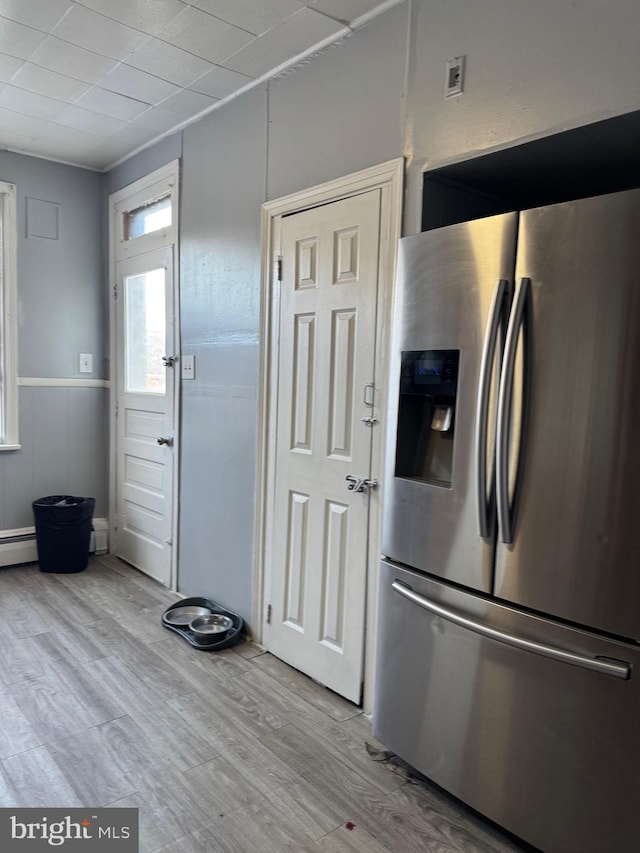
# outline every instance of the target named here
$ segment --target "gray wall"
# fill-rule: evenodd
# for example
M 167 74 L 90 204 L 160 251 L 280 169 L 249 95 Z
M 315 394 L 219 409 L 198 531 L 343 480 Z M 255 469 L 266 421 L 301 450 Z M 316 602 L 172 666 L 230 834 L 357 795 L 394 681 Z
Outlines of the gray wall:
M 422 169 L 640 108 L 640 54 L 636 44 L 640 21 L 640 5 L 623 0 L 607 5 L 598 0 L 485 0 L 481 5 L 462 0 L 407 0 L 343 41 L 120 165 L 106 176 L 0 151 L 0 179 L 17 183 L 19 196 L 20 376 L 78 378 L 77 352 L 93 352 L 97 378 L 108 378 L 105 357 L 108 289 L 102 284 L 106 263 L 106 196 L 169 161 L 182 156 L 181 288 L 182 350 L 197 354 L 196 380 L 183 385 L 179 584 L 184 593 L 210 595 L 250 618 L 251 597 L 259 305 L 260 203 L 404 154 L 407 162 L 406 234 L 417 229 Z M 107 420 L 106 392 L 99 389 L 20 388 L 22 452 L 0 454 L 0 529 L 31 525 L 30 500 L 42 494 L 63 491 L 90 493 L 98 498 L 97 514 L 106 515 Z M 61 205 L 59 241 L 25 239 L 25 196 Z M 445 60 L 462 53 L 467 57 L 465 92 L 460 98 L 443 99 Z
M 231 102 L 182 132 L 182 136 L 137 155 L 107 177 L 110 191 L 144 175 L 182 151 L 181 294 L 182 351 L 197 356 L 196 381 L 183 384 L 180 510 L 179 587 L 184 593 L 210 595 L 250 619 L 253 528 L 260 272 L 259 216 L 262 202 L 404 154 L 407 162 L 406 234 L 417 229 L 422 169 L 639 108 L 640 55 L 634 42 L 640 26 L 640 6 L 625 0 L 607 5 L 598 0 L 512 0 L 490 0 L 474 5 L 465 0 L 413 0 L 393 8 L 361 30 L 290 71 Z M 464 95 L 444 101 L 445 61 L 462 53 L 468 57 Z
M 401 101 L 403 86 L 407 9 L 399 8 L 294 71 L 257 88 L 184 130 L 181 197 L 181 318 L 182 352 L 196 354 L 196 381 L 183 383 L 179 555 L 179 588 L 185 594 L 207 594 L 251 620 L 255 484 L 256 415 L 260 294 L 260 205 L 266 200 L 402 155 Z
M 103 174 L 1 151 L 0 156 L 0 180 L 16 184 L 17 192 L 19 343 L 18 376 L 27 378 L 104 379 L 108 313 L 102 266 Z M 47 494 L 70 493 L 97 497 L 96 516 L 107 515 L 107 390 L 75 387 L 65 387 L 19 387 L 19 434 L 22 450 L 0 453 L 0 531 L 33 525 L 31 500 Z M 94 374 L 79 374 L 78 353 L 94 353 Z M 38 216 L 44 211 L 44 224 L 54 223 L 57 210 L 58 228 L 47 231 L 48 237 L 28 237 L 29 232 L 39 233 Z
M 181 244 L 181 306 L 182 352 L 196 355 L 196 380 L 183 383 L 179 549 L 179 588 L 186 593 L 207 595 L 241 613 L 244 618 L 250 618 L 258 346 L 260 255 L 260 206 L 264 199 L 266 152 L 266 86 L 260 86 L 227 106 L 225 110 L 185 129 L 183 145 Z
M 409 199 L 406 209 L 405 231 L 410 234 L 419 229 L 421 170 L 459 160 L 638 109 L 640 105 L 640 52 L 637 40 L 640 29 L 640 4 L 629 0 L 579 0 L 482 0 L 481 4 L 462 0 L 413 0 L 412 8 L 405 151 L 408 167 L 407 184 Z M 445 62 L 458 55 L 467 55 L 464 95 L 444 99 Z
M 402 155 L 403 143 L 404 84 L 407 31 L 407 4 L 402 4 L 343 41 L 328 48 L 324 53 L 269 84 L 269 125 L 268 198 L 273 199 Z
M 251 91 L 178 134 L 121 164 L 107 176 L 106 192 L 114 192 L 181 154 L 180 267 L 181 350 L 196 357 L 196 380 L 183 383 L 180 473 L 179 588 L 184 594 L 209 596 L 251 620 L 257 418 L 258 349 L 260 298 L 260 207 L 266 200 L 402 155 L 402 103 L 408 7 L 402 6 L 294 70 Z
M 108 196 L 168 163 L 180 158 L 182 153 L 182 133 L 178 132 L 163 139 L 151 147 L 131 157 L 107 173 L 104 186 L 105 192 L 105 228 L 108 233 Z M 105 240 L 105 262 L 108 262 L 107 245 Z

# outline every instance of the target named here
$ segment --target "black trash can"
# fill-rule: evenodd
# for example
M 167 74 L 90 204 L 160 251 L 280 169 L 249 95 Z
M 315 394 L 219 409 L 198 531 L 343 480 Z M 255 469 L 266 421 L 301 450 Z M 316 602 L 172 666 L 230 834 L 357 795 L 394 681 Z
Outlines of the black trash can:
M 55 573 L 77 573 L 87 568 L 93 513 L 96 499 L 63 495 L 41 497 L 32 503 L 35 522 L 39 567 L 42 572 Z

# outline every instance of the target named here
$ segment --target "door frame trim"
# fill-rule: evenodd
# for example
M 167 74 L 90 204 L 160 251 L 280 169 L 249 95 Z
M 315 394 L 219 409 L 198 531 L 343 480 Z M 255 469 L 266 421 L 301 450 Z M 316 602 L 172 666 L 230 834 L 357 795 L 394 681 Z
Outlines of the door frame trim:
M 173 283 L 174 353 L 180 353 L 180 270 L 179 255 L 180 161 L 176 159 L 109 195 L 108 202 L 109 247 L 108 252 L 109 348 L 109 429 L 109 493 L 108 502 L 109 552 L 114 554 L 117 546 L 116 518 L 117 460 L 117 427 L 116 416 L 118 392 L 117 379 L 118 362 L 116 312 L 116 266 L 118 262 L 162 248 L 172 249 Z M 172 195 L 172 226 L 136 239 L 127 245 L 120 237 L 121 231 L 117 222 L 119 209 L 124 201 L 142 205 L 145 198 L 150 199 L 166 191 Z M 171 567 L 169 589 L 176 591 L 178 582 L 177 571 L 180 485 L 179 476 L 180 405 L 181 389 L 180 368 L 178 364 L 174 377 L 174 445 L 172 474 L 173 478 Z
M 275 482 L 275 423 L 278 399 L 269 390 L 277 387 L 279 297 L 279 282 L 277 276 L 277 255 L 282 217 L 377 189 L 381 190 L 380 232 L 375 361 L 376 391 L 375 403 L 380 423 L 373 436 L 372 467 L 381 474 L 386 431 L 385 410 L 389 363 L 391 320 L 395 293 L 395 279 L 398 240 L 401 234 L 404 166 L 404 158 L 396 158 L 373 167 L 264 203 L 261 208 L 261 286 L 257 446 L 256 463 L 252 632 L 255 642 L 262 642 L 264 621 L 266 617 L 265 596 L 270 571 L 272 516 Z M 377 616 L 381 510 L 383 485 L 372 494 L 368 556 L 363 705 L 366 714 L 372 711 Z

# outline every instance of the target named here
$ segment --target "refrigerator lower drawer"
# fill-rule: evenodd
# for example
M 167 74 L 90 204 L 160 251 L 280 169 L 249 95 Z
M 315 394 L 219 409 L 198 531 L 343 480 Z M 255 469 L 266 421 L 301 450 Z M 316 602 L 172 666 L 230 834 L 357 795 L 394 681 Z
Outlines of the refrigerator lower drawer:
M 374 735 L 420 772 L 501 826 L 547 853 L 613 853 L 640 848 L 640 774 L 637 767 L 640 756 L 640 649 L 529 615 L 455 589 L 384 560 L 382 567 L 374 722 Z

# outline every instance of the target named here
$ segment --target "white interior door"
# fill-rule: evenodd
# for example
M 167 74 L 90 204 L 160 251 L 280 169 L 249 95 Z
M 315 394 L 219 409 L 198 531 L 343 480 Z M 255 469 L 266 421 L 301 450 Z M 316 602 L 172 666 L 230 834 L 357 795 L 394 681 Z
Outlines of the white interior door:
M 360 702 L 363 668 L 369 510 L 376 494 L 366 485 L 350 491 L 347 476 L 370 480 L 372 426 L 361 419 L 370 417 L 374 375 L 376 312 L 379 262 L 380 190 L 372 191 L 283 218 L 281 234 L 282 271 L 277 382 L 277 440 L 272 535 L 272 558 L 268 616 L 263 637 L 269 651 L 352 701 Z
M 173 250 L 169 248 L 143 254 L 121 261 L 116 265 L 117 285 L 117 352 L 116 533 L 116 551 L 117 555 L 167 586 L 171 585 L 174 510 L 173 506 L 175 437 L 174 412 L 178 367 L 172 360 L 175 350 Z

